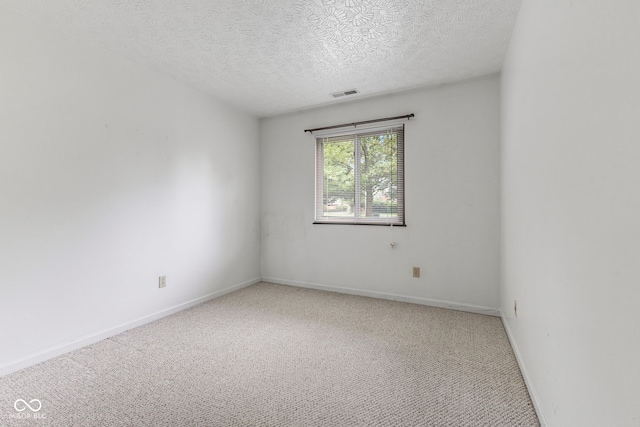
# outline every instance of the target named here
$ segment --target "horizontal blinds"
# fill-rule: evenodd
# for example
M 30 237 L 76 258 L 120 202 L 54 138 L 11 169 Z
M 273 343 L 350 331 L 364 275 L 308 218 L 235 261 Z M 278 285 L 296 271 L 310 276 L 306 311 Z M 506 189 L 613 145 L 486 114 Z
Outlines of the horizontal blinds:
M 328 223 L 375 224 L 404 224 L 404 125 L 384 127 L 316 138 L 316 222 Z
M 397 134 L 397 156 L 398 160 L 397 165 L 397 200 L 398 218 L 401 219 L 401 223 L 405 224 L 405 217 L 404 176 L 404 126 L 403 124 Z

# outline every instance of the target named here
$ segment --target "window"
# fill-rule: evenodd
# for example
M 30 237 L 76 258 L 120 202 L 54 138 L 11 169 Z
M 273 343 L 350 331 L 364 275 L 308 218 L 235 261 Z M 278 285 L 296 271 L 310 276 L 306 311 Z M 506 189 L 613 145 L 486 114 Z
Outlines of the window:
M 316 138 L 316 223 L 364 224 L 379 225 L 404 225 L 404 125 L 396 125 L 392 127 L 378 128 Z

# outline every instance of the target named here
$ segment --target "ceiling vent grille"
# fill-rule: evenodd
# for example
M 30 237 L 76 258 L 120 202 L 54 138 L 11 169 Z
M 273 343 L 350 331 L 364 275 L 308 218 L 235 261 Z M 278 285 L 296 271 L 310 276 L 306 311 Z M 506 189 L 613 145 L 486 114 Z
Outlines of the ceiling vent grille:
M 356 89 L 352 89 L 348 90 L 334 93 L 331 94 L 332 97 L 337 98 L 345 96 L 358 94 L 360 92 Z

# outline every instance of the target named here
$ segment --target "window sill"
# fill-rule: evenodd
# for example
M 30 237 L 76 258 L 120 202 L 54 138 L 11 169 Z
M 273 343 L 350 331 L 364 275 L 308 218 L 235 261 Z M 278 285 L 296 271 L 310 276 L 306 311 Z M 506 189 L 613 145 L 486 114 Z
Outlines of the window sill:
M 385 226 L 390 227 L 388 226 L 399 227 L 405 227 L 408 225 L 404 224 L 394 223 L 387 223 L 365 222 L 352 222 L 330 221 L 314 221 L 313 224 L 316 225 L 345 225 L 368 226 Z

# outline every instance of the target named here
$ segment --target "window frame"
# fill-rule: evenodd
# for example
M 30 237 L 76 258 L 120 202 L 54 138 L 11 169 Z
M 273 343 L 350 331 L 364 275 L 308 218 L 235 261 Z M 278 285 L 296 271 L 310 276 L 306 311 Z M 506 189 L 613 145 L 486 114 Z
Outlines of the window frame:
M 386 226 L 406 226 L 405 176 L 404 171 L 405 166 L 404 153 L 405 127 L 403 122 L 396 122 L 383 125 L 379 124 L 372 126 L 344 129 L 315 135 L 315 191 L 314 224 L 363 225 Z M 360 138 L 377 134 L 382 135 L 390 132 L 397 133 L 396 142 L 397 212 L 397 217 L 378 218 L 374 217 L 360 217 L 358 211 L 354 212 L 354 217 L 325 216 L 323 192 L 324 188 L 324 144 L 338 141 L 344 137 L 345 141 L 352 138 L 354 146 L 354 195 L 355 205 L 359 206 L 358 201 L 360 194 L 361 177 L 358 172 L 359 166 L 356 160 L 359 158 L 360 146 L 359 142 Z

